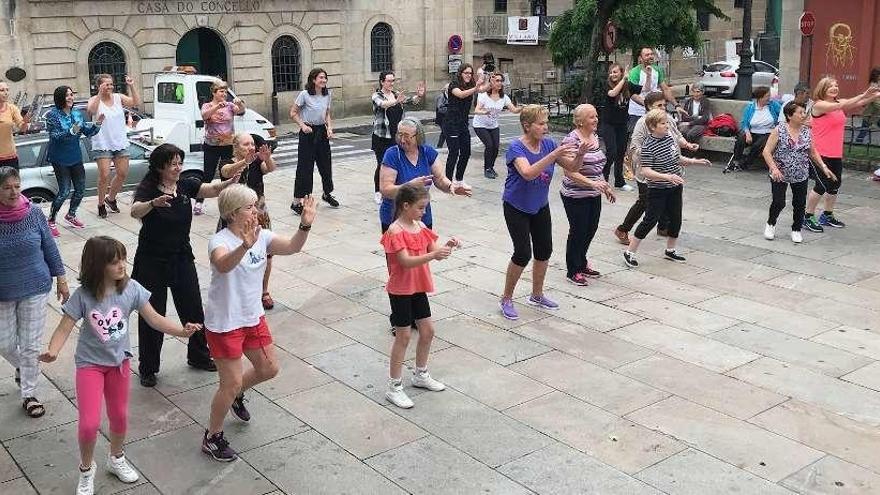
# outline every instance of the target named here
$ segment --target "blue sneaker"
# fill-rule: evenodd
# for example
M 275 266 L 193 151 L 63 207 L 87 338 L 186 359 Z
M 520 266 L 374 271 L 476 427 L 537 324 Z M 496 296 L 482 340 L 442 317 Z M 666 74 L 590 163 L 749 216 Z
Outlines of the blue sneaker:
M 819 217 L 819 223 L 824 226 L 829 226 L 837 228 L 845 228 L 845 223 L 835 218 L 833 214 L 827 214 L 823 212 Z
M 819 233 L 824 232 L 824 228 L 820 225 L 818 220 L 816 216 L 810 217 L 805 217 L 803 223 L 803 227 L 812 232 Z
M 502 314 L 506 319 L 513 320 L 517 320 L 519 317 L 514 305 L 512 299 L 508 298 L 502 298 L 500 302 L 500 306 Z
M 532 294 L 527 301 L 528 305 L 536 306 L 545 309 L 551 310 L 555 310 L 559 308 L 559 304 L 555 302 L 542 295 L 537 297 Z

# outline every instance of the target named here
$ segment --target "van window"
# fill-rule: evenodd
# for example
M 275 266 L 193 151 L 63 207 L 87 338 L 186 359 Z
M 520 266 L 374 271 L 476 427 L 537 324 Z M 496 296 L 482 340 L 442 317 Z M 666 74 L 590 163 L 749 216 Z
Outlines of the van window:
M 39 141 L 23 144 L 17 144 L 16 149 L 19 161 L 19 168 L 21 169 L 34 167 L 38 165 L 38 160 L 43 146 L 47 143 L 44 141 Z
M 183 104 L 185 95 L 184 85 L 182 83 L 170 82 L 163 82 L 158 84 L 158 89 L 157 102 L 162 103 Z

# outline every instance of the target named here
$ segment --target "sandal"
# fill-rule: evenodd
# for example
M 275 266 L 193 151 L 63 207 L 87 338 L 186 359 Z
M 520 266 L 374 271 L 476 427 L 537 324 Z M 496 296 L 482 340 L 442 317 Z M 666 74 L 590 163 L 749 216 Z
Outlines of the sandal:
M 274 301 L 271 296 L 269 292 L 264 292 L 261 299 L 263 308 L 266 310 L 270 310 L 274 308 Z
M 35 418 L 39 418 L 45 414 L 45 407 L 40 401 L 33 397 L 28 397 L 23 400 L 22 406 L 30 417 Z

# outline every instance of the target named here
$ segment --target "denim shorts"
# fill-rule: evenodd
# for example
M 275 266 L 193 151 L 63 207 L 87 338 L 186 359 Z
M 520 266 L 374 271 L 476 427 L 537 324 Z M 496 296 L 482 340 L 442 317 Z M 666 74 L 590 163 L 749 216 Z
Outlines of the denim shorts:
M 92 158 L 96 160 L 103 158 L 116 158 L 129 157 L 130 155 L 128 149 L 114 150 L 92 150 Z

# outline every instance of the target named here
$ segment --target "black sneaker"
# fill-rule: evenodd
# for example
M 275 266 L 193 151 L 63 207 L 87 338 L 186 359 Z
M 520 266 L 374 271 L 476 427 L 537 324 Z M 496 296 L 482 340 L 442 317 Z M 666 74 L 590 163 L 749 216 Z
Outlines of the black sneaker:
M 675 250 L 667 250 L 669 249 L 665 250 L 665 257 L 670 260 L 678 262 L 685 262 L 686 258 L 676 253 Z
M 107 218 L 108 215 L 106 206 L 102 204 L 98 206 L 98 214 L 100 218 Z
M 493 169 L 484 169 L 484 176 L 489 179 L 494 179 L 498 177 L 498 176 L 497 172 Z
M 818 224 L 825 226 L 829 226 L 837 228 L 843 228 L 846 226 L 845 223 L 835 218 L 833 214 L 826 214 L 824 211 L 819 217 Z
M 639 266 L 639 264 L 635 257 L 635 253 L 628 251 L 623 252 L 624 261 L 628 267 L 635 268 Z
M 235 399 L 232 404 L 231 409 L 235 416 L 241 420 L 246 422 L 250 420 L 251 416 L 245 405 L 246 400 L 243 396 L 243 393 L 240 393 Z
M 803 223 L 803 227 L 812 232 L 819 233 L 824 232 L 824 228 L 820 225 L 818 220 L 815 215 L 811 216 L 805 217 Z
M 205 371 L 212 372 L 216 372 L 217 370 L 216 363 L 215 365 L 214 361 L 209 359 L 208 361 L 200 362 L 195 361 L 191 360 L 188 360 L 187 363 L 190 367 Z
M 303 207 L 302 203 L 292 203 L 290 209 L 297 215 L 302 215 L 304 207 Z
M 120 208 L 119 210 L 118 204 L 116 200 L 113 200 L 105 199 L 104 203 L 109 209 L 111 211 L 115 213 L 120 213 Z
M 322 200 L 326 202 L 333 208 L 338 208 L 340 205 L 338 201 L 329 193 L 324 193 L 322 196 Z
M 237 459 L 237 454 L 234 450 L 230 448 L 229 443 L 224 437 L 224 433 L 222 431 L 208 437 L 208 430 L 205 430 L 202 447 L 202 451 L 214 458 L 215 460 L 223 462 L 230 462 Z
M 146 387 L 155 387 L 157 383 L 157 378 L 155 373 L 142 373 L 140 376 L 140 382 L 141 386 Z

